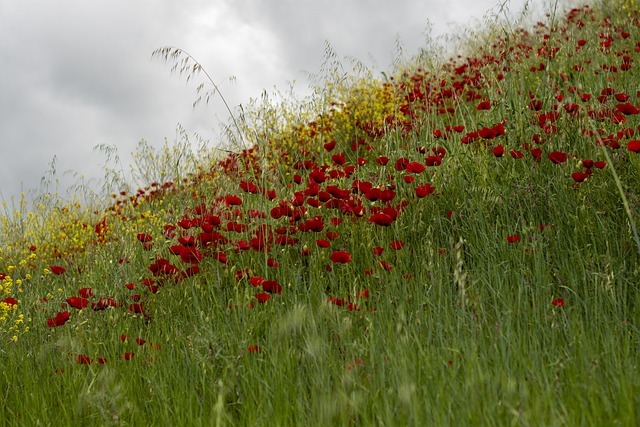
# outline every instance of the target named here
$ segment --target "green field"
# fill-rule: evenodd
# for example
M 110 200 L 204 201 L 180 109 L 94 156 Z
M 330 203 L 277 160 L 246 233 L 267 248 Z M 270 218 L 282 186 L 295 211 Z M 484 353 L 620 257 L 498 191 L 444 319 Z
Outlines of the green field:
M 133 166 L 141 188 L 130 190 L 112 169 L 104 178 L 123 185 L 101 206 L 44 194 L 35 203 L 6 206 L 0 225 L 0 426 L 66 425 L 245 425 L 249 426 L 406 425 L 636 426 L 640 424 L 640 241 L 637 231 L 640 213 L 640 14 L 632 0 L 573 7 L 553 6 L 542 22 L 509 23 L 499 18 L 458 47 L 459 56 L 443 56 L 427 49 L 379 77 L 357 67 L 347 77 L 335 74 L 337 60 L 329 50 L 324 77 L 309 100 L 256 103 L 236 112 L 221 149 L 190 150 L 189 135 L 156 152 L 142 144 Z M 183 50 L 168 49 L 156 52 L 170 63 L 199 64 Z

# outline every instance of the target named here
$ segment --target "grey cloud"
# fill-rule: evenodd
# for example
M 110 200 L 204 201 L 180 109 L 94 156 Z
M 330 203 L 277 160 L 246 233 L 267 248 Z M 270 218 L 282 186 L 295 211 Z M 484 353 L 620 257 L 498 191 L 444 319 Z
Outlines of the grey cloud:
M 192 109 L 195 86 L 204 76 L 187 86 L 182 78 L 169 75 L 169 66 L 150 58 L 151 52 L 158 47 L 174 45 L 189 51 L 210 73 L 232 106 L 247 102 L 250 97 L 258 98 L 262 90 L 276 86 L 285 90 L 286 82 L 296 80 L 298 89 L 306 84 L 307 72 L 317 72 L 323 60 L 325 39 L 331 44 L 340 58 L 352 56 L 380 70 L 388 69 L 397 53 L 395 42 L 398 37 L 405 42 L 406 52 L 413 53 L 421 46 L 428 19 L 436 26 L 435 32 L 446 31 L 448 23 L 470 14 L 482 14 L 495 0 L 476 0 L 464 9 L 456 8 L 456 1 L 374 0 L 325 0 L 321 2 L 306 0 L 221 0 L 214 2 L 203 0 L 111 0 L 102 2 L 83 0 L 22 0 L 0 2 L 0 161 L 0 192 L 5 198 L 19 193 L 21 180 L 27 188 L 35 187 L 53 156 L 57 155 L 59 171 L 70 169 L 97 178 L 102 176 L 100 155 L 92 152 L 96 144 L 116 145 L 125 163 L 138 140 L 145 139 L 157 147 L 166 139 L 173 140 L 177 122 L 188 131 L 214 140 L 218 137 L 217 118 L 226 121 L 226 114 L 218 99 L 213 99 L 210 106 Z M 236 85 L 228 83 L 227 76 L 237 76 Z
M 99 175 L 98 165 L 101 159 L 92 151 L 95 145 L 104 143 L 118 146 L 125 158 L 139 140 L 145 138 L 161 143 L 165 136 L 172 137 L 177 122 L 181 120 L 188 126 L 195 118 L 202 120 L 202 115 L 191 111 L 192 93 L 184 88 L 184 83 L 172 81 L 165 66 L 150 60 L 151 53 L 159 44 L 183 39 L 180 30 L 189 27 L 188 2 L 181 2 L 181 8 L 157 7 L 155 1 L 137 2 L 116 1 L 105 3 L 83 2 L 38 2 L 26 0 L 22 5 L 2 6 L 0 17 L 0 53 L 3 63 L 0 69 L 0 79 L 5 87 L 0 102 L 0 154 L 4 164 L 0 171 L 0 190 L 5 197 L 18 194 L 22 180 L 27 188 L 35 187 L 53 157 L 57 154 L 60 171 L 71 169 L 94 177 Z

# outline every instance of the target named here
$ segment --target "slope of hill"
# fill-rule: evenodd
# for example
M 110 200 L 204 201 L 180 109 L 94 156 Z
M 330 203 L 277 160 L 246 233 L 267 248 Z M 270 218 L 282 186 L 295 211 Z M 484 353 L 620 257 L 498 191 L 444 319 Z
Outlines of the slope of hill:
M 617 1 L 552 13 L 529 29 L 487 33 L 487 43 L 436 66 L 417 59 L 389 78 L 329 76 L 321 96 L 308 106 L 266 103 L 238 117 L 234 136 L 244 147 L 219 158 L 183 158 L 179 147 L 139 157 L 144 176 L 160 178 L 134 194 L 119 193 L 106 211 L 46 200 L 34 213 L 20 212 L 1 221 L 4 240 L 0 255 L 0 364 L 0 414 L 8 425 L 40 424 L 139 425 L 227 424 L 232 425 L 432 424 L 633 425 L 638 423 L 640 373 L 637 365 L 640 267 L 640 240 L 638 234 L 640 171 L 638 60 L 640 56 L 640 14 L 631 1 Z

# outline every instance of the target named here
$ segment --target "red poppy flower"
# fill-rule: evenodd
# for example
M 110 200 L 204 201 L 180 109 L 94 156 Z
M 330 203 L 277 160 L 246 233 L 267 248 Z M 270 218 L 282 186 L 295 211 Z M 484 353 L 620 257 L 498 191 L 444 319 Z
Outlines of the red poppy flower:
M 72 307 L 77 309 L 81 309 L 87 307 L 89 303 L 88 299 L 77 297 L 71 297 L 66 300 L 67 303 Z
M 229 206 L 233 206 L 242 205 L 242 199 L 239 197 L 235 195 L 228 195 L 224 197 L 224 199 L 225 203 Z
M 319 169 L 315 169 L 309 174 L 309 178 L 313 181 L 317 183 L 323 183 L 327 178 L 323 170 Z
M 247 346 L 247 351 L 251 353 L 256 353 L 260 352 L 260 347 L 257 345 L 252 345 L 248 347 Z
M 489 110 L 491 109 L 491 105 L 489 101 L 482 101 L 476 106 L 476 110 L 480 111 L 485 110 Z
M 373 247 L 373 252 L 374 256 L 379 256 L 383 253 L 384 249 L 383 247 L 375 247 L 374 249 Z
M 148 243 L 153 241 L 153 237 L 151 235 L 143 233 L 139 233 L 136 237 L 138 238 L 136 239 L 142 243 Z
M 331 257 L 331 261 L 335 263 L 348 263 L 352 261 L 352 258 L 349 252 L 345 251 L 336 251 L 332 253 Z
M 393 265 L 385 261 L 379 261 L 378 263 L 384 270 L 389 271 L 393 269 Z
M 396 171 L 400 171 L 405 170 L 410 161 L 408 158 L 399 158 L 395 163 L 394 168 Z
M 129 284 L 124 284 L 123 286 L 128 289 L 131 290 L 133 290 L 135 287 L 136 286 L 135 283 L 127 283 Z
M 478 134 L 485 139 L 492 139 L 498 136 L 504 135 L 506 131 L 505 127 L 502 123 L 498 123 L 498 124 L 490 128 L 484 127 L 478 130 Z
M 100 311 L 105 309 L 108 307 L 114 307 L 118 306 L 118 302 L 117 304 L 116 301 L 111 298 L 100 298 L 97 303 L 92 303 L 92 309 L 95 311 Z
M 63 311 L 65 312 L 60 312 L 56 314 L 56 316 L 47 320 L 47 323 L 49 327 L 55 327 L 64 325 L 69 319 L 71 314 L 67 311 Z
M 384 213 L 378 213 L 373 215 L 369 218 L 369 222 L 375 223 L 377 225 L 385 226 L 389 226 L 393 221 L 392 217 Z
M 365 198 L 366 198 L 370 201 L 376 201 L 382 198 L 382 192 L 383 191 L 378 188 L 368 188 L 364 194 Z
M 639 109 L 632 104 L 627 102 L 628 103 L 620 104 L 616 105 L 616 107 L 622 114 L 627 115 L 633 115 L 640 114 L 640 109 Z
M 239 185 L 242 190 L 253 194 L 257 193 L 259 189 L 256 185 L 250 182 L 243 180 L 241 180 Z
M 552 305 L 556 307 L 563 307 L 565 304 L 565 300 L 562 298 L 556 298 L 552 300 Z
M 328 297 L 327 300 L 327 302 L 337 306 L 344 306 L 345 302 L 345 300 L 344 299 L 340 299 L 336 297 Z
M 266 280 L 262 283 L 262 287 L 264 291 L 271 293 L 275 293 L 280 295 L 282 291 L 282 287 L 277 281 L 271 280 Z
M 597 161 L 593 164 L 595 168 L 600 169 L 604 169 L 602 168 L 606 167 L 606 162 L 604 161 Z
M 18 302 L 16 299 L 9 297 L 7 297 L 0 301 L 0 303 L 2 303 L 6 304 L 10 306 L 13 306 L 18 304 Z
M 178 273 L 179 269 L 175 266 L 171 264 L 167 259 L 161 258 L 154 263 L 148 267 L 154 276 L 158 276 L 163 274 L 166 275 L 172 275 Z M 182 250 L 186 251 L 189 249 L 179 246 Z
M 131 360 L 135 355 L 135 353 L 133 352 L 127 352 L 123 354 L 123 358 L 126 360 Z
M 322 248 L 326 248 L 330 247 L 330 243 L 328 240 L 322 239 L 317 239 L 316 242 L 317 246 Z
M 80 354 L 76 356 L 75 362 L 78 364 L 86 365 L 90 365 L 93 361 L 91 358 L 85 355 L 81 354 Z
M 155 280 L 150 278 L 146 278 L 140 283 L 144 286 L 146 286 L 148 287 L 154 284 L 155 284 Z
M 478 130 L 478 132 L 479 136 L 484 139 L 492 139 L 496 137 L 496 133 L 495 132 L 492 128 L 484 127 Z
M 62 267 L 53 265 L 55 266 L 50 266 L 50 270 L 53 274 L 60 275 L 66 272 L 66 269 Z
M 579 105 L 574 103 L 570 103 L 563 106 L 563 109 L 569 114 L 574 115 L 579 109 Z
M 477 131 L 473 131 L 468 133 L 463 137 L 462 136 L 461 141 L 463 144 L 467 144 L 470 143 L 479 139 L 479 134 Z
M 322 220 L 310 219 L 309 219 L 302 225 L 298 228 L 302 231 L 307 231 L 320 232 L 322 231 L 324 227 L 324 223 Z
M 340 154 L 336 154 L 332 155 L 332 159 L 335 164 L 340 166 L 345 164 L 346 162 L 345 154 L 343 153 L 338 153 Z
M 184 263 L 193 264 L 197 264 L 201 262 L 203 256 L 201 252 L 196 249 L 192 247 L 182 247 L 185 249 L 180 253 L 181 261 Z M 173 266 L 171 273 L 166 274 L 172 274 L 177 273 L 177 267 Z
M 550 160 L 555 164 L 560 164 L 566 162 L 568 158 L 567 154 L 562 152 L 556 151 L 554 151 L 548 154 L 549 161 Z
M 270 210 L 270 216 L 274 219 L 279 219 L 287 214 L 287 209 L 284 207 L 277 206 L 279 207 L 275 207 Z
M 399 240 L 394 241 L 390 242 L 390 246 L 392 249 L 399 250 L 403 248 L 405 244 L 405 243 Z
M 636 153 L 640 153 L 640 141 L 638 140 L 631 140 L 633 141 L 629 141 L 627 145 L 628 150 Z
M 186 247 L 191 247 L 195 246 L 195 239 L 192 235 L 188 235 L 179 238 L 178 241 L 180 244 Z
M 516 243 L 520 241 L 521 240 L 521 236 L 517 235 L 510 235 L 506 237 L 507 242 L 510 243 Z
M 377 163 L 383 166 L 387 164 L 388 163 L 390 159 L 389 158 L 384 156 L 379 156 L 381 157 L 376 158 L 376 163 Z
M 435 166 L 439 166 L 442 162 L 442 156 L 432 155 L 425 158 L 425 162 L 426 166 L 432 167 Z
M 178 226 L 186 230 L 196 226 L 196 223 L 193 221 L 188 219 L 184 219 L 176 223 Z
M 625 93 L 616 93 L 614 96 L 617 101 L 620 102 L 627 102 L 630 97 L 631 96 Z
M 355 180 L 352 185 L 352 189 L 354 193 L 359 193 L 363 194 L 369 191 L 373 186 L 374 185 L 370 182 L 365 181 Z
M 271 297 L 271 295 L 267 293 L 259 293 L 255 295 L 255 297 L 258 301 L 260 303 L 264 303 L 268 301 Z
M 417 174 L 424 172 L 425 168 L 425 166 L 418 162 L 410 162 L 406 167 L 407 172 Z
M 516 150 L 510 150 L 510 155 L 515 159 L 519 159 L 524 157 L 524 153 L 522 151 Z
M 425 183 L 425 184 L 415 187 L 415 190 L 417 197 L 422 198 L 427 196 L 431 194 L 435 191 L 435 187 L 432 187 L 429 183 Z
M 572 175 L 573 180 L 579 183 L 580 183 L 586 180 L 589 176 L 589 174 L 581 172 L 573 172 Z
M 146 340 L 142 338 L 136 338 L 135 341 L 137 344 L 141 346 L 145 344 L 146 342 Z
M 84 298 L 89 298 L 93 296 L 94 295 L 92 289 L 87 287 L 86 287 L 78 290 L 78 295 L 79 295 Z
M 97 358 L 98 363 L 101 364 L 105 364 L 107 363 L 107 359 L 105 358 Z
M 499 145 L 492 149 L 492 153 L 493 153 L 495 157 L 502 157 L 502 156 L 504 153 L 504 148 L 500 143 Z
M 134 303 L 129 305 L 129 312 L 136 314 L 144 314 L 143 303 Z
M 314 198 L 308 198 L 306 201 L 307 204 L 312 207 L 319 208 L 323 205 L 316 199 Z
M 530 153 L 535 161 L 540 162 L 542 157 L 542 150 L 538 148 L 535 148 L 530 150 Z
M 336 240 L 339 236 L 339 234 L 335 232 L 331 231 L 329 232 L 327 232 L 326 235 L 327 239 L 332 240 Z
M 334 149 L 336 145 L 336 141 L 334 140 L 333 140 L 329 142 L 324 144 L 323 146 L 326 151 L 330 152 Z
M 249 281 L 254 287 L 258 287 L 262 285 L 262 283 L 267 279 L 265 279 L 261 277 L 255 276 L 251 278 L 250 277 Z

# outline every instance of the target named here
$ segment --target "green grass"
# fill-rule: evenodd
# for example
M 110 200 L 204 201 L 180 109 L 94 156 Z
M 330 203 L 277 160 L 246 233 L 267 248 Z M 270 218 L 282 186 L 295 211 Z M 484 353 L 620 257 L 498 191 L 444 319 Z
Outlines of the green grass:
M 176 171 L 176 158 L 192 166 L 198 159 L 166 149 L 151 162 L 148 145 L 138 164 L 140 177 L 162 177 L 139 192 L 115 197 L 113 208 L 99 211 L 53 201 L 30 215 L 23 211 L 4 218 L 0 272 L 5 276 L 0 298 L 16 298 L 17 304 L 0 304 L 0 425 L 533 425 L 637 425 L 640 421 L 640 371 L 638 366 L 640 302 L 640 245 L 636 233 L 640 208 L 640 157 L 632 144 L 640 126 L 637 114 L 615 115 L 625 101 L 638 107 L 638 12 L 631 0 L 580 8 L 523 32 L 489 28 L 484 36 L 497 42 L 467 47 L 472 54 L 427 69 L 420 57 L 396 71 L 390 85 L 357 76 L 327 90 L 339 100 L 339 110 L 327 98 L 313 125 L 295 108 L 258 107 L 233 124 L 255 146 L 224 158 L 226 168 L 204 156 L 200 166 Z M 336 208 L 312 206 L 318 199 L 310 182 L 323 164 L 325 173 L 347 173 L 318 184 L 320 192 L 332 185 L 347 191 L 344 199 L 334 196 Z M 447 149 L 439 164 L 417 174 L 393 168 L 400 157 L 423 165 L 435 146 Z M 396 194 L 388 204 L 353 189 L 357 180 Z M 505 135 L 461 142 L 470 132 L 504 123 Z M 294 193 L 305 192 L 302 219 L 278 218 L 273 209 L 295 212 Z M 369 218 L 384 207 L 394 209 L 398 217 L 387 226 L 375 225 Z M 210 246 L 183 240 L 213 231 L 223 237 Z M 86 308 L 72 308 L 68 299 L 85 287 Z M 300 226 L 319 214 L 325 226 L 319 233 Z M 197 248 L 203 257 L 191 264 L 176 253 Z M 436 189 L 430 196 L 416 197 L 415 186 L 428 182 Z M 157 260 L 166 260 L 176 271 L 151 273 Z M 47 321 L 68 310 L 70 320 L 53 328 Z M 331 262 L 333 251 L 349 251 L 351 262 Z M 630 97 L 624 101 L 600 93 L 609 87 Z M 267 248 L 260 250 L 260 230 L 272 232 Z M 557 165 L 549 156 L 555 150 L 569 156 Z M 571 175 L 589 169 L 592 174 L 582 183 Z M 100 298 L 113 298 L 114 306 L 100 310 Z M 255 278 L 278 282 L 280 294 Z M 345 165 L 333 164 L 332 155 L 345 153 Z M 580 112 L 572 116 L 563 106 L 578 103 Z M 265 190 L 242 191 L 242 180 Z M 538 115 L 555 112 L 557 117 L 543 124 Z M 605 168 L 588 167 L 587 159 L 606 162 Z M 241 206 L 224 202 L 231 195 L 242 198 Z M 555 57 L 536 52 L 559 46 Z M 483 99 L 492 102 L 489 110 L 475 109 Z M 280 235 L 297 241 L 281 245 L 274 240 Z M 369 122 L 382 131 L 376 137 L 364 125 Z M 52 275 L 50 266 L 63 266 L 67 272 Z M 391 159 L 385 167 L 375 162 L 381 155 Z M 330 248 L 319 248 L 317 238 L 330 241 Z M 492 150 L 500 144 L 506 151 L 498 158 Z M 261 304 L 255 296 L 266 292 L 270 299 Z M 304 160 L 314 163 L 303 169 L 294 165 Z M 530 104 L 533 99 L 543 102 L 540 111 Z M 335 139 L 333 152 L 321 147 Z M 522 151 L 523 158 L 513 158 L 510 150 Z M 180 275 L 195 265 L 198 273 Z M 234 221 L 247 228 L 232 231 Z M 185 229 L 184 220 L 199 220 Z M 466 72 L 453 71 L 467 62 Z M 465 126 L 461 133 L 446 127 Z M 348 212 L 360 204 L 361 214 Z M 534 133 L 547 140 L 535 143 Z M 107 230 L 96 228 L 104 219 Z

